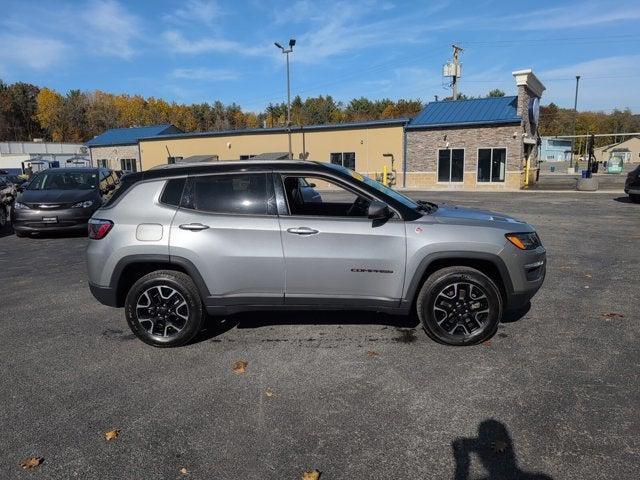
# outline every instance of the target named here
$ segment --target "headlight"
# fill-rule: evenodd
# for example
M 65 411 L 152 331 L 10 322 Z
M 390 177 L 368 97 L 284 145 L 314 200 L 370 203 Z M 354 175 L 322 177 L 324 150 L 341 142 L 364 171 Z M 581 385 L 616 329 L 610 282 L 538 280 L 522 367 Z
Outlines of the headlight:
M 13 207 L 15 210 L 28 209 L 28 206 L 22 203 L 15 201 Z
M 504 236 L 514 245 L 518 248 L 522 250 L 532 250 L 536 248 L 541 245 L 541 241 L 536 232 L 531 232 L 527 233 L 509 233 Z
M 73 205 L 72 204 L 72 208 L 87 208 L 92 206 L 94 202 L 92 200 L 88 200 L 88 201 L 79 202 Z

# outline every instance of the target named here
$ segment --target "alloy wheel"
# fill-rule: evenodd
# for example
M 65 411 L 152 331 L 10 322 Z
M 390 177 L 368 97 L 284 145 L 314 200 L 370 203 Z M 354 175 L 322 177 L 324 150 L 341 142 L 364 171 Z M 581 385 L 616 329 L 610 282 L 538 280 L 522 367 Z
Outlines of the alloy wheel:
M 476 283 L 468 282 L 455 282 L 447 285 L 436 295 L 433 308 L 434 318 L 439 328 L 449 335 L 463 337 L 475 336 L 484 330 L 490 312 L 489 301 L 486 291 Z
M 138 297 L 136 307 L 136 314 L 137 320 L 140 324 L 150 335 L 167 338 L 179 334 L 185 327 L 188 321 L 189 315 L 189 307 L 183 295 L 172 287 L 164 285 L 157 285 L 147 289 Z

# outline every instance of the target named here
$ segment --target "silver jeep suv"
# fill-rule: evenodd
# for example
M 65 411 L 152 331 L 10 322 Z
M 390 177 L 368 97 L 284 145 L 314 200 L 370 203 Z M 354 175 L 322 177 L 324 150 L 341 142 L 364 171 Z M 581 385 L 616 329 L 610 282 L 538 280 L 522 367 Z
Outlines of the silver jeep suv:
M 413 200 L 349 169 L 326 163 L 305 161 L 243 162 L 238 161 L 162 167 L 125 176 L 109 202 L 95 212 L 89 223 L 88 267 L 90 290 L 99 301 L 112 307 L 124 307 L 129 327 L 142 341 L 158 347 L 185 345 L 199 332 L 205 315 L 224 315 L 240 311 L 278 309 L 327 309 L 372 310 L 405 315 L 416 312 L 428 336 L 449 345 L 467 345 L 483 341 L 494 334 L 505 311 L 524 307 L 544 282 L 546 253 L 533 227 L 503 214 Z

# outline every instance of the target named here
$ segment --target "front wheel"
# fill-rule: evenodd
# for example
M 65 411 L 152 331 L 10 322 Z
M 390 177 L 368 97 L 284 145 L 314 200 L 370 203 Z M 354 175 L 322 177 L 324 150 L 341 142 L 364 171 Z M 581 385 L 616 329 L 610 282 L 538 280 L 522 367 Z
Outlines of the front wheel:
M 460 346 L 476 344 L 486 340 L 495 334 L 503 314 L 503 302 L 497 286 L 488 276 L 473 268 L 460 266 L 444 268 L 435 272 L 425 281 L 418 295 L 416 306 L 418 316 L 427 334 L 433 339 L 443 344 Z
M 181 272 L 166 270 L 160 270 L 148 274 L 139 279 L 131 288 L 125 300 L 125 309 L 127 321 L 131 330 L 139 339 L 148 344 L 158 347 L 174 347 L 183 345 L 189 342 L 200 330 L 204 315 L 203 307 L 197 287 L 189 276 Z
M 629 194 L 630 201 L 634 203 L 640 203 L 640 195 L 636 194 Z

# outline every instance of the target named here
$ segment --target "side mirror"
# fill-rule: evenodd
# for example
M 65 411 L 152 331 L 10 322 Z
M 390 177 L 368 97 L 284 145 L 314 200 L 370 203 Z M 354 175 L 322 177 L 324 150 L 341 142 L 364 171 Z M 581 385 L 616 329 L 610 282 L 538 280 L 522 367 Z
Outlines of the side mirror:
M 370 204 L 368 210 L 368 218 L 374 220 L 386 220 L 392 216 L 391 212 L 387 204 L 377 200 L 373 200 Z

